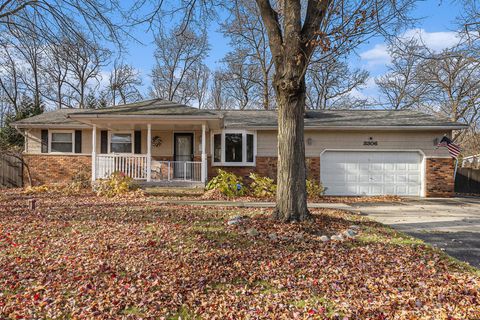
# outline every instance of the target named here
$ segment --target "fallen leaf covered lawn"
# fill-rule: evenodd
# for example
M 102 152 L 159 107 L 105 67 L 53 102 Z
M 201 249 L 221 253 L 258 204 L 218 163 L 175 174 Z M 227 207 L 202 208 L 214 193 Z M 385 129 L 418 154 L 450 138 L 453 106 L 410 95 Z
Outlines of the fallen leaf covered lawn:
M 269 209 L 235 209 L 157 205 L 142 198 L 126 200 L 99 198 L 89 194 L 70 196 L 55 194 L 26 195 L 17 191 L 2 191 L 0 198 L 0 318 L 27 319 L 52 318 L 103 318 L 260 319 L 480 319 L 480 277 L 475 271 L 455 262 L 418 241 L 358 216 L 331 210 L 313 211 L 315 219 L 306 223 L 278 224 L 268 219 Z M 360 226 L 359 237 L 341 242 L 322 242 L 320 238 L 346 229 L 354 223 Z M 251 216 L 243 224 L 227 227 L 226 220 L 235 215 Z M 28 210 L 27 198 L 37 198 L 37 211 Z M 246 234 L 248 228 L 255 228 L 260 233 L 255 238 Z

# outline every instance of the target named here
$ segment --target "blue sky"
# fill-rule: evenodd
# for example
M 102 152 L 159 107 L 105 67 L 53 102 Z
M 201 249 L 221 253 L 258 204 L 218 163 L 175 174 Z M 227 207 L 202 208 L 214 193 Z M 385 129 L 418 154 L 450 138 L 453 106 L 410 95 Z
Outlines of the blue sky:
M 412 13 L 413 17 L 420 19 L 417 23 L 406 31 L 406 37 L 421 37 L 424 42 L 433 49 L 440 50 L 455 42 L 455 17 L 459 14 L 461 7 L 458 1 L 429 0 L 418 2 Z M 389 61 L 384 42 L 382 38 L 374 38 L 363 44 L 358 48 L 357 52 L 349 57 L 349 61 L 352 67 L 361 67 L 369 71 L 371 76 L 365 88 L 354 93 L 362 97 L 376 98 L 378 93 L 374 82 L 374 78 L 385 73 Z M 142 44 L 132 40 L 127 42 L 128 54 L 124 57 L 125 61 L 139 70 L 143 78 L 145 93 L 150 83 L 149 75 L 154 63 L 154 46 L 152 33 L 146 31 L 146 25 L 135 28 L 134 37 L 142 42 Z M 211 50 L 206 62 L 211 69 L 215 69 L 219 62 L 229 50 L 228 39 L 223 37 L 218 21 L 212 23 L 209 28 L 209 39 Z

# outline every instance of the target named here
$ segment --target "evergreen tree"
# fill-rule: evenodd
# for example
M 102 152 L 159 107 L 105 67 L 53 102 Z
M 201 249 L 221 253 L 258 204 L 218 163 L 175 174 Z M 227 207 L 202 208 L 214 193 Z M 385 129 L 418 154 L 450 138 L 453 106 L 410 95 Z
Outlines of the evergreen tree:
M 90 109 L 97 109 L 99 104 L 97 99 L 93 93 L 91 91 L 87 96 L 85 100 L 85 108 Z
M 19 110 L 16 114 L 12 113 L 6 116 L 5 123 L 4 127 L 0 128 L 0 148 L 5 148 L 17 146 L 18 147 L 23 147 L 24 143 L 24 139 L 22 135 L 11 125 L 13 122 L 17 121 L 33 116 L 38 115 L 44 112 L 44 107 L 41 101 L 37 106 L 29 96 L 24 96 L 21 98 Z

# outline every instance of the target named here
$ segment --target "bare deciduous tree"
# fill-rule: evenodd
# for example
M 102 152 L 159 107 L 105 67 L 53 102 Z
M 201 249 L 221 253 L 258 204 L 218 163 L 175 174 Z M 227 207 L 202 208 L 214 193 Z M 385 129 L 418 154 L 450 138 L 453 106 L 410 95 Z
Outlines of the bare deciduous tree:
M 423 104 L 423 106 L 433 113 L 439 113 L 447 117 L 452 121 L 461 121 L 468 124 L 473 124 L 477 122 L 479 118 L 480 104 L 480 61 L 475 60 L 463 55 L 463 51 L 457 52 L 453 49 L 448 49 L 425 60 L 419 65 L 418 70 L 420 81 L 427 86 L 426 91 L 428 94 L 428 104 Z
M 4 41 L 0 41 L 0 86 L 2 90 L 3 96 L 7 103 L 11 105 L 16 113 L 19 111 L 20 83 L 19 68 L 17 64 L 19 60 L 15 57 L 14 48 L 9 45 L 9 42 Z
M 115 23 L 114 15 L 120 12 L 121 7 L 117 0 L 110 0 L 102 1 L 98 0 L 80 1 L 56 0 L 5 0 L 0 3 L 0 29 L 7 31 L 12 27 L 19 29 L 43 39 L 52 43 L 57 37 L 59 29 L 62 34 L 68 34 L 74 38 L 82 35 L 81 29 L 78 28 L 78 23 L 86 27 L 89 33 L 99 38 L 107 38 L 115 40 L 120 43 L 120 33 L 124 31 L 124 26 L 120 23 Z M 32 27 L 31 20 L 34 16 L 35 23 Z
M 42 77 L 42 66 L 45 55 L 45 42 L 37 35 L 39 34 L 29 32 L 15 26 L 9 28 L 12 37 L 10 45 L 15 48 L 21 60 L 24 67 L 19 74 L 22 80 L 22 83 L 31 91 L 34 105 L 40 105 L 44 82 L 44 77 Z M 24 14 L 32 29 L 37 22 L 35 15 L 28 15 Z
M 385 75 L 378 77 L 375 81 L 380 91 L 382 99 L 385 100 L 386 107 L 396 110 L 405 109 L 418 108 L 426 97 L 427 91 L 427 87 L 423 81 L 418 77 L 418 67 L 427 51 L 425 47 L 418 44 L 417 41 L 411 40 L 404 43 L 395 43 L 389 46 L 389 52 L 393 62 L 388 67 L 388 71 Z
M 194 99 L 194 92 L 187 80 L 191 77 L 192 68 L 202 62 L 209 50 L 208 40 L 205 30 L 201 30 L 198 34 L 190 28 L 183 30 L 180 26 L 168 33 L 161 31 L 156 37 L 155 66 L 152 72 L 152 82 L 151 95 L 155 97 L 181 103 L 187 103 Z
M 242 99 L 252 101 L 256 100 L 259 92 L 262 100 L 254 103 L 266 109 L 270 109 L 272 104 L 272 96 L 273 94 L 271 86 L 273 63 L 268 43 L 267 33 L 259 12 L 258 8 L 253 0 L 240 0 L 234 2 L 230 10 L 233 19 L 229 19 L 221 25 L 224 35 L 230 38 L 233 51 L 227 55 L 227 59 L 230 65 L 248 64 L 250 66 L 243 69 L 246 73 L 241 76 L 244 83 L 250 83 L 258 87 L 253 90 L 255 97 L 251 97 L 247 96 Z M 254 72 L 252 66 L 256 66 L 259 69 Z
M 142 83 L 142 82 L 139 76 L 139 72 L 133 68 L 133 67 L 122 62 L 115 61 L 111 72 L 109 76 L 109 80 L 108 89 L 112 100 L 112 104 L 115 105 L 117 104 L 117 96 L 121 103 L 125 104 L 129 102 L 134 102 L 140 100 L 142 97 L 138 88 Z
M 69 41 L 64 37 L 59 43 L 52 43 L 48 45 L 46 57 L 46 63 L 44 67 L 44 72 L 48 75 L 50 91 L 51 90 L 50 99 L 56 103 L 58 109 L 62 108 L 66 105 L 65 100 L 66 90 L 64 89 L 70 72 L 70 66 L 68 60 L 69 51 L 68 46 Z
M 203 109 L 206 108 L 208 101 L 208 88 L 210 80 L 210 71 L 208 67 L 204 64 L 200 62 L 196 64 L 191 68 L 191 72 L 189 76 L 189 80 L 192 86 L 193 90 L 193 97 L 196 102 L 199 109 Z
M 224 60 L 226 66 L 225 70 L 221 71 L 224 91 L 231 99 L 234 105 L 228 106 L 228 108 L 236 108 L 242 110 L 248 108 L 255 108 L 262 104 L 261 101 L 261 69 L 255 62 L 251 62 L 246 51 L 240 50 L 238 51 L 227 54 Z
M 73 40 L 68 43 L 68 63 L 70 67 L 70 71 L 71 77 L 67 77 L 67 82 L 72 89 L 74 90 L 75 94 L 73 98 L 76 102 L 79 108 L 85 108 L 85 98 L 88 92 L 90 82 L 97 81 L 97 85 L 100 69 L 105 66 L 110 56 L 110 52 L 91 41 L 84 35 Z
M 306 104 L 308 109 L 331 109 L 349 107 L 350 108 L 359 104 L 359 100 L 349 95 L 353 90 L 365 85 L 369 75 L 367 71 L 359 69 L 351 70 L 346 62 L 332 58 L 330 61 L 322 63 L 317 62 L 311 63 L 308 69 L 306 77 L 307 85 L 307 97 Z M 351 106 L 346 105 L 347 101 Z
M 214 109 L 218 110 L 227 109 L 229 105 L 229 98 L 227 94 L 225 94 L 225 89 L 223 83 L 223 73 L 219 71 L 216 71 L 213 76 L 212 83 L 210 89 L 209 99 L 208 106 L 210 109 Z

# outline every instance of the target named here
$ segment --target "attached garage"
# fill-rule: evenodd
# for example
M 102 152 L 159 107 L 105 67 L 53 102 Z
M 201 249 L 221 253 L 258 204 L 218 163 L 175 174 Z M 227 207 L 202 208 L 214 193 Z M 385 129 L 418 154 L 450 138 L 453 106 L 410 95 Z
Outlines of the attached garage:
M 422 196 L 423 184 L 423 156 L 420 152 L 414 151 L 327 151 L 322 152 L 320 159 L 320 178 L 323 185 L 327 188 L 326 195 L 370 195 L 390 195 L 413 196 Z

